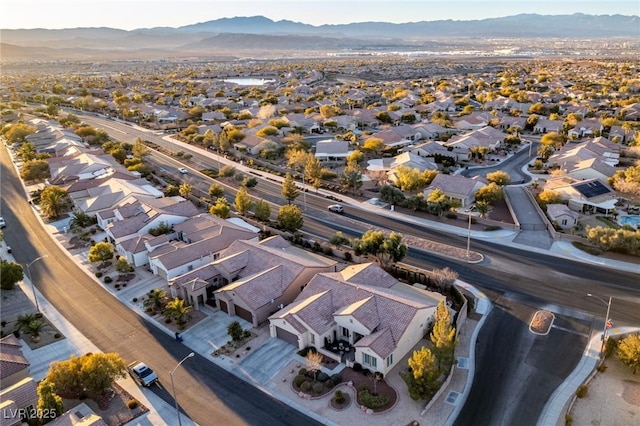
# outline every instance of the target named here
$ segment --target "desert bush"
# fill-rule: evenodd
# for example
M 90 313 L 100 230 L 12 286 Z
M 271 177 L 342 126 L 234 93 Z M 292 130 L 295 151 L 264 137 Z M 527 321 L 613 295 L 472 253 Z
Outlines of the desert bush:
M 302 383 L 304 383 L 306 379 L 307 378 L 303 375 L 297 375 L 294 379 L 294 385 L 300 387 Z
M 311 383 L 307 381 L 305 381 L 300 385 L 300 389 L 304 392 L 308 392 L 311 387 Z
M 336 385 L 342 382 L 342 378 L 340 374 L 335 374 L 331 376 L 331 381 Z
M 130 409 L 134 409 L 138 407 L 139 404 L 137 400 L 135 399 L 130 399 L 127 403 L 127 407 Z
M 576 396 L 579 398 L 584 398 L 587 394 L 588 390 L 588 386 L 584 384 L 579 386 L 576 392 Z
M 601 364 L 597 367 L 597 371 L 601 373 L 605 372 L 607 370 L 607 366 L 605 364 Z
M 97 278 L 101 278 L 103 275 L 103 273 L 99 271 L 95 273 L 95 275 Z
M 106 283 L 110 283 L 112 282 L 112 278 L 109 276 L 105 276 L 104 278 L 104 282 Z
M 307 369 L 305 368 L 300 368 L 298 374 L 299 375 L 306 376 L 307 372 Z
M 358 392 L 358 397 L 361 404 L 368 408 L 374 409 L 383 407 L 389 403 L 389 397 L 385 395 L 372 395 L 366 387 L 362 386 Z
M 346 400 L 346 399 L 342 391 L 340 390 L 339 390 L 335 392 L 333 400 L 336 404 L 343 404 Z
M 323 392 L 324 390 L 324 384 L 322 383 L 315 383 L 313 386 L 313 390 L 315 394 L 319 394 Z
M 326 382 L 330 377 L 329 375 L 323 372 L 320 372 L 317 377 L 317 380 L 320 382 Z

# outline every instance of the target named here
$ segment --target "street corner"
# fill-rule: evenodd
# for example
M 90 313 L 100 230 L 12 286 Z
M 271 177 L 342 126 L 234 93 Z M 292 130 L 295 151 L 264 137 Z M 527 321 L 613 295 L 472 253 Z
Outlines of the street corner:
M 529 324 L 529 331 L 534 334 L 543 336 L 549 334 L 551 328 L 555 319 L 555 315 L 551 312 L 546 310 L 538 310 L 533 316 Z

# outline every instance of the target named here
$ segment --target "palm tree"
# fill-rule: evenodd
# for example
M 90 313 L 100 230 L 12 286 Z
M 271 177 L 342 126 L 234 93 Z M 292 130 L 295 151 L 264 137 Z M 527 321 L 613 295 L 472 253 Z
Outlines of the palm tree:
M 45 328 L 46 324 L 42 319 L 35 319 L 29 323 L 27 327 L 27 331 L 31 336 L 32 341 L 37 342 L 39 341 L 39 336 L 43 329 Z
M 43 190 L 40 197 L 40 207 L 43 215 L 48 219 L 54 219 L 58 218 L 66 207 L 69 200 L 68 195 L 66 191 L 54 185 L 52 185 Z
M 177 298 L 167 303 L 164 310 L 163 314 L 165 318 L 171 319 L 175 321 L 181 327 L 188 322 L 191 317 L 191 311 L 192 307 L 185 304 L 184 300 Z
M 79 230 L 95 223 L 95 219 L 84 212 L 80 210 L 76 210 L 73 214 L 71 219 L 69 223 L 71 230 Z
M 476 202 L 475 205 L 479 213 L 481 218 L 484 218 L 486 214 L 489 210 L 489 203 L 481 200 Z
M 152 290 L 148 293 L 148 297 L 144 300 L 143 305 L 145 309 L 149 309 L 155 312 L 155 311 L 163 309 L 167 303 L 168 299 L 166 292 L 163 289 L 157 288 Z
M 36 320 L 35 314 L 26 314 L 24 315 L 19 315 L 16 321 L 15 328 L 16 331 L 27 331 L 28 333 L 28 328 L 30 323 Z

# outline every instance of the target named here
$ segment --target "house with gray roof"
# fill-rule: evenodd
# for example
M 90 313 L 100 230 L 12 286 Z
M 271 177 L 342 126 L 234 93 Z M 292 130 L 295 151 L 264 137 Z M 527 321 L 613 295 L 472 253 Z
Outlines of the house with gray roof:
M 470 206 L 475 200 L 475 193 L 481 188 L 487 185 L 488 181 L 481 177 L 467 178 L 460 175 L 438 174 L 424 191 L 424 198 L 427 199 L 432 192 L 437 189 L 441 190 L 449 199 L 459 201 L 460 207 L 465 208 Z
M 256 327 L 267 320 L 268 316 L 292 302 L 315 274 L 324 272 L 335 271 L 338 264 L 333 260 L 293 246 L 279 235 L 261 241 L 237 240 L 212 263 L 223 286 L 214 292 L 216 304 L 221 310 L 231 315 L 236 315 L 250 322 Z
M 332 139 L 325 140 L 319 141 L 316 144 L 315 157 L 322 162 L 341 161 L 345 161 L 347 157 L 353 153 L 353 152 L 348 141 Z
M 357 363 L 370 370 L 386 374 L 398 364 L 403 358 L 423 337 L 431 322 L 438 304 L 445 296 L 415 288 L 399 282 L 374 263 L 351 265 L 339 272 L 318 273 L 295 299 L 292 303 L 269 317 L 271 336 L 287 341 L 300 349 L 311 346 L 324 355 L 352 366 Z
M 37 407 L 38 400 L 37 387 L 37 383 L 30 376 L 29 369 L 30 363 L 24 355 L 22 351 L 22 345 L 18 339 L 12 334 L 0 339 L 0 420 L 1 425 L 14 426 L 23 424 L 19 414 L 21 410 Z

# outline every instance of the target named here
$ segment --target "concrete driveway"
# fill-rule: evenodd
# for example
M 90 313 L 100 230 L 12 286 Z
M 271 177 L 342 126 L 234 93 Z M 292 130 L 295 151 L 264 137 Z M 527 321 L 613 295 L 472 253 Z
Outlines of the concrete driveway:
M 290 362 L 295 359 L 298 348 L 278 338 L 271 338 L 264 344 L 258 348 L 249 352 L 239 364 L 238 369 L 250 379 L 262 385 L 266 384 L 269 380 L 279 372 Z

